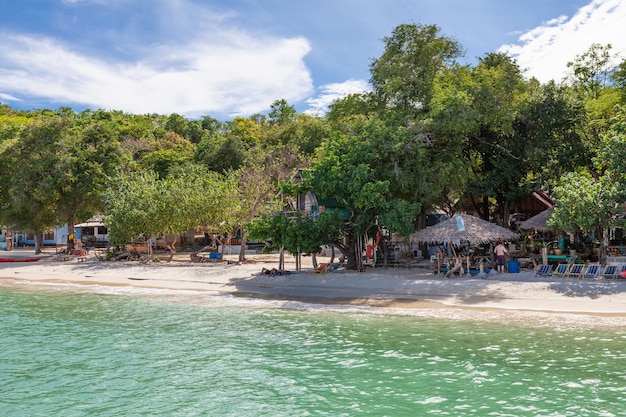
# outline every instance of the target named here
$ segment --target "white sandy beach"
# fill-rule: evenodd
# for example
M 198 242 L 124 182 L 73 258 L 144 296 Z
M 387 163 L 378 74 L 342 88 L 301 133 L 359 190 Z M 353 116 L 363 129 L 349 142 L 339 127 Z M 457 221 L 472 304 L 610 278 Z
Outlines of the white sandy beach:
M 9 262 L 0 264 L 0 286 L 34 289 L 61 284 L 79 285 L 84 289 L 108 286 L 201 292 L 201 294 L 251 296 L 277 300 L 324 304 L 361 306 L 372 311 L 394 314 L 406 314 L 433 317 L 497 321 L 536 322 L 626 329 L 626 280 L 583 280 L 537 277 L 530 270 L 512 274 L 490 275 L 485 279 L 472 277 L 448 278 L 420 269 L 378 268 L 362 273 L 341 271 L 318 274 L 313 271 L 309 258 L 305 258 L 303 271 L 280 276 L 258 275 L 263 268 L 277 268 L 277 255 L 254 255 L 247 257 L 255 262 L 240 264 L 223 262 L 209 263 L 190 263 L 188 254 L 179 253 L 173 262 L 160 262 L 145 265 L 135 261 L 101 261 L 90 255 L 84 262 L 55 260 L 54 254 L 45 254 L 40 261 L 29 263 Z M 33 256 L 33 252 L 16 251 L 9 256 Z M 294 271 L 293 258 L 288 258 L 287 269 Z M 327 262 L 328 258 L 321 258 L 319 262 Z M 235 260 L 235 255 L 225 258 Z

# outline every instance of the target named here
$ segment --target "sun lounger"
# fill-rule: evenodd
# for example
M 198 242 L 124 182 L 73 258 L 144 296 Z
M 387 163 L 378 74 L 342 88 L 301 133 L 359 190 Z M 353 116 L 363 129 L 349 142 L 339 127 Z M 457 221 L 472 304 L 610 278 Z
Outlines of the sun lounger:
M 580 275 L 579 278 L 583 278 L 596 279 L 599 277 L 600 273 L 600 265 L 598 264 L 587 264 L 584 269 Z
M 580 279 L 582 275 L 584 269 L 584 265 L 582 264 L 572 264 L 567 274 L 567 277 L 572 278 L 576 278 Z
M 624 277 L 624 273 L 626 270 L 626 265 L 621 265 L 621 266 L 617 268 L 616 277 L 616 279 L 626 279 L 625 275 Z
M 601 277 L 605 279 L 616 279 L 617 275 L 618 267 L 617 265 L 607 265 L 602 272 Z
M 547 265 L 541 265 L 539 269 L 536 273 L 535 276 L 550 276 L 552 275 L 552 271 L 553 265 L 549 264 Z
M 564 277 L 569 273 L 570 265 L 571 264 L 558 264 L 556 268 L 553 273 L 553 276 L 558 277 Z

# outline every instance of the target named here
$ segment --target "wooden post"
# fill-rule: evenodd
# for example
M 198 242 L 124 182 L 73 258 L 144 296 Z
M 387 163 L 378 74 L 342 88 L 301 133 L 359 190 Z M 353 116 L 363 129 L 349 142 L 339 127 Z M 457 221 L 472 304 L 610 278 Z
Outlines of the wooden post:
M 436 253 L 437 261 L 437 273 L 439 274 L 441 271 L 441 251 L 440 251 Z
M 542 261 L 542 265 L 548 265 L 548 260 L 547 256 L 548 251 L 547 247 L 542 247 L 544 248 L 541 248 Z

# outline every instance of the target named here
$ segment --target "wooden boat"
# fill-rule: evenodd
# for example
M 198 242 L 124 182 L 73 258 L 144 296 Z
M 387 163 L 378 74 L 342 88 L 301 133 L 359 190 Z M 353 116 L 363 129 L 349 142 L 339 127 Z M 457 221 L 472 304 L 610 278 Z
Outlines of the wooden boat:
M 0 257 L 0 262 L 33 262 L 38 261 L 42 258 L 36 257 L 14 257 L 16 258 L 10 257 Z

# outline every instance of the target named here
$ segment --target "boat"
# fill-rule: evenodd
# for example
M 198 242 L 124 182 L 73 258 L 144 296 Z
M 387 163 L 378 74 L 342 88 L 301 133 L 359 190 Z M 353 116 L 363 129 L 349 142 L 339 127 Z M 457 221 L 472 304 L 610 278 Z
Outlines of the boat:
M 33 262 L 38 261 L 42 258 L 36 257 L 0 257 L 0 262 Z

